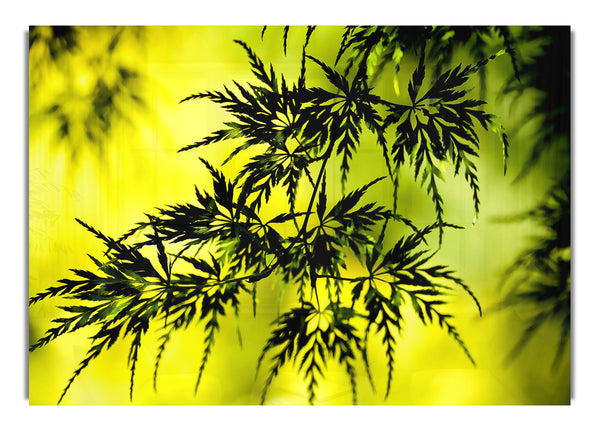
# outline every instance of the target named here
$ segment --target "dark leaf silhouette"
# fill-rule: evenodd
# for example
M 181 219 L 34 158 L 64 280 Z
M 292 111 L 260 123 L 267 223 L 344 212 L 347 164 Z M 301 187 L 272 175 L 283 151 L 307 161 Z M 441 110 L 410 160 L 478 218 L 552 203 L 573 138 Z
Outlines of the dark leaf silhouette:
M 158 207 L 116 240 L 79 220 L 80 224 L 106 245 L 104 256 L 91 258 L 95 270 L 73 269 L 74 276 L 31 297 L 30 305 L 52 297 L 61 297 L 69 304 L 62 308 L 65 314 L 29 350 L 40 348 L 64 334 L 88 325 L 96 328 L 89 351 L 69 381 L 58 402 L 62 400 L 75 379 L 93 360 L 123 337 L 129 343 L 130 398 L 133 394 L 139 353 L 150 324 L 160 322 L 153 377 L 156 390 L 159 366 L 173 334 L 198 323 L 204 332 L 195 389 L 200 387 L 218 336 L 222 319 L 237 318 L 244 297 L 257 312 L 257 291 L 274 275 L 295 290 L 297 302 L 277 316 L 257 364 L 269 363 L 260 402 L 266 402 L 269 388 L 283 367 L 292 365 L 307 384 L 308 403 L 316 403 L 319 384 L 326 379 L 326 364 L 335 360 L 347 374 L 354 404 L 358 402 L 358 375 L 365 371 L 374 388 L 366 345 L 370 336 L 380 338 L 387 366 L 386 397 L 390 394 L 396 362 L 396 350 L 403 332 L 406 313 L 414 312 L 423 325 L 439 325 L 461 349 L 470 363 L 476 363 L 455 325 L 446 293 L 460 289 L 472 298 L 480 315 L 481 307 L 472 289 L 447 266 L 437 263 L 425 237 L 442 230 L 459 227 L 445 222 L 440 180 L 444 181 L 444 163 L 453 168 L 455 176 L 462 171 L 472 191 L 476 215 L 481 205 L 476 164 L 480 127 L 501 132 L 503 151 L 507 156 L 508 139 L 496 118 L 485 110 L 485 101 L 469 98 L 465 87 L 472 75 L 505 51 L 432 75 L 429 57 L 436 41 L 458 38 L 452 29 L 367 27 L 345 29 L 335 64 L 347 54 L 351 57 L 343 73 L 309 53 L 314 26 L 305 28 L 298 81 L 292 82 L 266 63 L 244 41 L 234 41 L 248 57 L 253 82 L 228 84 L 223 90 L 201 91 L 184 98 L 181 102 L 211 100 L 233 117 L 218 130 L 179 150 L 189 151 L 231 140 L 232 150 L 223 164 L 251 148 L 256 152 L 244 160 L 235 178 L 228 178 L 219 168 L 221 161 L 198 158 L 202 173 L 213 182 L 208 191 L 195 188 L 195 201 Z M 411 164 L 415 181 L 420 179 L 435 207 L 434 223 L 421 228 L 397 211 L 398 172 Z M 391 57 L 398 69 L 404 53 L 418 57 L 418 64 L 403 89 L 411 104 L 404 105 L 385 99 L 369 84 L 379 67 Z M 345 187 L 353 170 L 353 160 L 367 133 L 374 136 L 388 171 L 346 192 Z M 333 198 L 327 195 L 328 169 L 338 155 L 342 193 Z M 372 190 L 385 185 L 393 188 L 392 209 L 370 197 Z M 308 85 L 307 61 L 327 82 L 324 87 Z M 287 56 L 294 45 L 294 27 L 283 28 L 283 50 Z M 283 196 L 284 207 L 265 216 L 275 196 Z M 112 97 L 110 88 L 97 90 L 100 105 Z M 387 227 L 396 222 L 408 234 L 391 234 Z M 359 272 L 347 270 L 349 255 L 359 263 Z M 123 70 L 123 78 L 133 78 L 133 72 Z M 390 128 L 395 136 L 392 142 L 385 134 Z M 309 192 L 299 199 L 301 189 Z

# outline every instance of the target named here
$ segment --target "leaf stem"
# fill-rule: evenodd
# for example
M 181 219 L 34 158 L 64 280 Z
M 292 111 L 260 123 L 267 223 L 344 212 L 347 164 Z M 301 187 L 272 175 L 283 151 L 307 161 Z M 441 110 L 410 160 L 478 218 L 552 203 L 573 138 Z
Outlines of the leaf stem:
M 318 176 L 314 184 L 313 190 L 306 213 L 305 220 L 304 218 L 303 224 L 299 233 L 299 236 L 304 236 L 307 227 L 311 209 L 314 203 L 318 190 L 320 184 L 324 175 L 327 162 L 331 155 L 335 142 L 336 141 L 331 141 L 326 151 L 323 156 L 323 162 L 320 169 Z

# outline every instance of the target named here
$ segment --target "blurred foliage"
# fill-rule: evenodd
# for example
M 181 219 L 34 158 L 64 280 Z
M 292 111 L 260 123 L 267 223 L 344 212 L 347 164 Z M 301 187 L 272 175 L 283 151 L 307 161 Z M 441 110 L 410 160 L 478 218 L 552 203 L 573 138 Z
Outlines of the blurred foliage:
M 54 121 L 55 131 L 54 144 L 65 146 L 70 152 L 72 160 L 76 161 L 85 151 L 93 150 L 93 158 L 103 158 L 112 131 L 119 122 L 130 122 L 132 113 L 145 110 L 149 105 L 141 96 L 145 78 L 144 71 L 127 59 L 127 53 L 121 50 L 123 39 L 134 38 L 140 46 L 144 28 L 138 27 L 108 27 L 32 26 L 29 33 L 30 100 L 35 100 L 36 110 L 30 111 L 30 122 Z M 91 37 L 96 44 L 88 43 Z
M 571 239 L 570 182 L 568 178 L 551 188 L 547 195 L 538 206 L 526 213 L 506 218 L 504 221 L 517 222 L 528 220 L 535 222 L 544 228 L 543 233 L 531 239 L 531 246 L 520 254 L 507 270 L 503 283 L 510 287 L 501 306 L 525 308 L 532 316 L 520 339 L 507 357 L 512 361 L 531 339 L 540 326 L 546 323 L 559 325 L 560 329 L 559 341 L 553 365 L 557 366 L 570 338 L 571 306 Z
M 504 94 L 514 96 L 513 103 L 517 103 L 527 89 L 536 88 L 539 92 L 538 101 L 523 121 L 523 125 L 539 120 L 540 124 L 537 128 L 537 135 L 530 146 L 529 155 L 515 180 L 521 179 L 539 162 L 542 155 L 550 153 L 555 146 L 561 158 L 557 167 L 559 171 L 555 178 L 560 178 L 570 167 L 570 135 L 571 113 L 570 107 L 571 97 L 571 75 L 570 71 L 571 61 L 571 41 L 568 27 L 549 27 L 537 28 L 519 28 L 514 37 L 516 46 L 538 40 L 542 51 L 529 56 L 519 55 L 523 50 L 517 50 L 515 56 L 515 65 L 521 72 L 507 81 L 503 90 Z
M 510 282 L 510 288 L 503 301 L 501 307 L 533 308 L 533 313 L 521 337 L 509 355 L 509 359 L 514 359 L 542 324 L 559 325 L 559 341 L 554 361 L 555 367 L 565 352 L 565 347 L 570 339 L 571 319 L 571 177 L 570 136 L 571 112 L 570 35 L 568 27 L 544 27 L 540 28 L 519 28 L 515 38 L 516 46 L 536 40 L 541 41 L 542 51 L 528 57 L 517 55 L 516 59 L 520 71 L 520 78 L 511 78 L 505 85 L 503 94 L 516 96 L 513 103 L 518 102 L 526 89 L 535 88 L 540 92 L 537 101 L 524 119 L 523 126 L 537 121 L 539 125 L 531 143 L 528 156 L 515 179 L 516 184 L 530 174 L 534 167 L 543 163 L 551 168 L 553 182 L 539 204 L 529 211 L 504 219 L 516 222 L 531 221 L 543 228 L 543 234 L 531 239 L 531 246 L 521 253 L 507 270 L 504 284 Z

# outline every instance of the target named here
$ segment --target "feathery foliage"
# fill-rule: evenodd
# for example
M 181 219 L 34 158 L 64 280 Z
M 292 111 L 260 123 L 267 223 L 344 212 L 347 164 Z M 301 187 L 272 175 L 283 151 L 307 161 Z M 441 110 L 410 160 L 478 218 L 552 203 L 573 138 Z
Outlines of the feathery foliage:
M 74 278 L 59 280 L 58 284 L 30 298 L 30 305 L 51 297 L 63 297 L 70 305 L 61 307 L 67 317 L 58 318 L 42 338 L 30 346 L 31 351 L 87 325 L 98 330 L 91 338 L 91 347 L 58 399 L 62 401 L 75 378 L 101 353 L 121 338 L 129 340 L 130 398 L 133 393 L 138 352 L 151 323 L 162 323 L 154 371 L 154 387 L 160 362 L 174 332 L 183 330 L 193 323 L 202 325 L 205 333 L 196 384 L 197 390 L 216 341 L 221 319 L 237 313 L 244 294 L 254 305 L 259 281 L 275 275 L 296 288 L 298 304 L 277 317 L 258 362 L 271 361 L 260 401 L 266 402 L 269 387 L 281 369 L 290 362 L 307 382 L 308 402 L 316 401 L 319 382 L 325 379 L 327 361 L 336 360 L 348 375 L 354 403 L 358 402 L 357 379 L 360 363 L 372 381 L 366 346 L 370 336 L 381 338 L 387 363 L 386 397 L 391 391 L 395 361 L 395 351 L 404 330 L 405 315 L 412 310 L 424 325 L 436 324 L 446 332 L 471 363 L 476 363 L 454 323 L 445 298 L 448 293 L 459 288 L 472 297 L 480 314 L 482 309 L 471 289 L 446 266 L 435 263 L 426 236 L 438 230 L 440 245 L 443 229 L 458 227 L 443 220 L 443 199 L 437 182 L 444 179 L 441 163 L 452 164 L 455 176 L 462 170 L 471 189 L 476 213 L 481 205 L 475 161 L 479 144 L 478 129 L 501 128 L 482 100 L 468 99 L 464 84 L 504 50 L 469 65 L 453 67 L 426 83 L 426 51 L 434 49 L 429 29 L 394 29 L 391 37 L 403 50 L 407 41 L 418 42 L 418 64 L 405 88 L 411 104 L 404 105 L 385 98 L 368 85 L 376 62 L 368 49 L 358 64 L 341 72 L 307 52 L 314 27 L 307 27 L 298 81 L 290 82 L 268 65 L 243 41 L 235 41 L 246 54 L 256 82 L 243 84 L 235 82 L 222 90 L 202 91 L 188 96 L 181 102 L 206 99 L 219 105 L 234 117 L 220 129 L 179 151 L 187 151 L 235 139 L 226 163 L 251 147 L 257 150 L 234 178 L 228 178 L 208 160 L 199 159 L 212 181 L 212 190 L 195 190 L 196 201 L 161 207 L 116 240 L 78 220 L 81 225 L 103 242 L 107 249 L 101 258 L 91 257 L 95 271 L 73 269 Z M 339 155 L 342 188 L 352 173 L 352 159 L 368 132 L 374 133 L 388 172 L 334 200 L 326 194 L 327 167 Z M 397 212 L 398 174 L 410 162 L 416 180 L 419 176 L 435 206 L 435 219 L 423 229 Z M 383 31 L 376 28 L 345 32 L 337 60 L 357 42 L 359 34 L 374 40 Z M 392 209 L 369 198 L 370 188 L 386 183 L 394 188 Z M 288 210 L 266 218 L 264 208 L 275 194 L 285 193 Z M 307 59 L 327 78 L 329 89 L 307 85 Z M 385 232 L 389 223 L 398 223 L 409 233 L 393 239 Z M 348 275 L 346 264 L 350 256 L 360 263 L 362 275 Z M 298 197 L 301 186 L 309 188 L 307 203 Z M 289 27 L 284 28 L 283 49 L 287 53 Z M 507 155 L 508 142 L 505 133 L 502 137 L 503 154 Z M 386 129 L 393 129 L 396 138 L 389 143 Z

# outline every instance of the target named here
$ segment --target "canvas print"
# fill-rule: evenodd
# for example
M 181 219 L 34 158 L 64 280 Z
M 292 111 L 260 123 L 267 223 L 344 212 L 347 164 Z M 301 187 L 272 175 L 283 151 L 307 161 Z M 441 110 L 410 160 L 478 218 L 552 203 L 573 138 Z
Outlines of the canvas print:
M 569 27 L 527 26 L 218 26 L 184 27 L 34 26 L 29 32 L 29 404 L 94 405 L 306 405 L 505 405 L 570 403 L 571 263 L 570 134 L 571 36 Z

